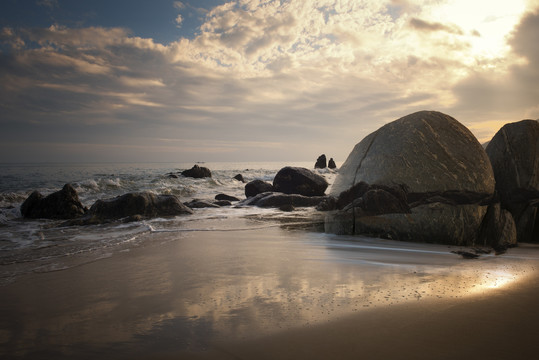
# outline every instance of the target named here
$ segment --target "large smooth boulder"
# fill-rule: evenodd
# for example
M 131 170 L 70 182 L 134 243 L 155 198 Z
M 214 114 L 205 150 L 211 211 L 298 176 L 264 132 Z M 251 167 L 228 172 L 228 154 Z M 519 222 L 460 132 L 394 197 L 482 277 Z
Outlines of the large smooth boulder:
M 94 203 L 88 212 L 87 223 L 98 223 L 138 216 L 144 218 L 166 217 L 193 213 L 191 209 L 182 204 L 176 196 L 172 195 L 158 195 L 148 192 L 137 192 L 125 194 L 115 198 L 104 200 L 99 200 Z
M 489 143 L 486 150 L 492 164 L 496 183 L 496 189 L 501 199 L 502 207 L 509 210 L 515 220 L 517 231 L 518 242 L 539 242 L 539 122 L 534 120 L 524 120 L 518 122 L 507 124 L 498 131 Z
M 365 138 L 357 144 L 341 168 L 331 190 L 331 195 L 336 198 L 339 209 L 348 204 L 345 208 L 329 213 L 326 218 L 326 231 L 350 234 L 368 234 L 395 239 L 465 245 L 477 244 L 480 235 L 482 222 L 493 197 L 495 186 L 494 178 L 489 159 L 481 145 L 469 130 L 452 117 L 435 111 L 420 111 L 387 124 Z
M 53 193 L 45 197 L 37 191 L 34 191 L 22 204 L 20 209 L 23 217 L 27 218 L 64 219 L 71 219 L 79 217 L 85 214 L 85 209 L 78 197 L 76 190 L 69 184 L 65 184 L 61 190 Z
M 261 193 L 270 192 L 274 191 L 273 190 L 273 185 L 269 183 L 259 179 L 258 179 L 251 181 L 245 185 L 245 194 L 247 198 L 253 197 Z
M 186 177 L 197 178 L 207 178 L 207 177 L 211 178 L 212 176 L 211 172 L 208 168 L 204 167 L 201 167 L 195 164 L 191 169 L 186 170 L 182 171 L 182 175 Z
M 273 182 L 273 187 L 275 192 L 281 192 L 287 194 L 297 194 L 307 196 L 325 196 L 325 191 L 329 185 L 325 178 L 305 168 L 297 167 L 283 167 L 276 175 Z

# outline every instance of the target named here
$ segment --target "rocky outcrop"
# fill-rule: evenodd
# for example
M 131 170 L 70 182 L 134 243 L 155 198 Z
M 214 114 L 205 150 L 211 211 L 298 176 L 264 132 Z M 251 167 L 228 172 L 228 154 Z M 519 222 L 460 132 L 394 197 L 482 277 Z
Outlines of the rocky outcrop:
M 245 185 L 245 194 L 247 198 L 249 198 L 265 192 L 273 192 L 273 185 L 269 183 L 259 179 L 250 182 Z
M 27 218 L 62 219 L 72 219 L 85 215 L 85 209 L 79 199 L 76 191 L 71 184 L 65 184 L 62 190 L 51 194 L 45 197 L 37 191 L 35 191 L 25 200 L 20 209 L 23 217 Z
M 182 175 L 186 177 L 197 178 L 211 178 L 212 176 L 211 172 L 208 168 L 204 167 L 201 167 L 195 164 L 191 169 L 186 170 L 182 171 Z
M 325 154 L 323 154 L 318 157 L 314 166 L 315 169 L 323 169 L 327 167 L 327 160 Z
M 482 223 L 494 193 L 494 177 L 488 157 L 476 138 L 465 127 L 452 117 L 438 112 L 422 111 L 404 117 L 388 124 L 369 135 L 357 144 L 341 168 L 332 188 L 331 195 L 336 198 L 336 210 L 326 214 L 326 231 L 349 234 L 368 234 L 394 239 L 464 245 L 477 244 L 482 228 Z
M 523 121 L 507 124 L 498 131 L 489 143 L 486 150 L 492 164 L 496 183 L 496 190 L 499 195 L 502 207 L 510 212 L 515 220 L 518 242 L 539 242 L 539 122 L 534 120 L 523 120 Z
M 337 167 L 335 162 L 333 158 L 330 158 L 329 162 L 328 163 L 328 168 L 332 169 L 336 169 L 336 167 Z
M 192 210 L 187 207 L 174 195 L 158 195 L 148 192 L 140 192 L 136 193 L 129 193 L 115 198 L 104 200 L 98 200 L 92 206 L 85 217 L 76 222 L 71 225 L 97 224 L 122 219 L 127 219 L 138 220 L 146 218 L 164 217 L 188 214 L 193 214 Z
M 255 196 L 242 201 L 237 204 L 237 206 L 255 206 L 267 208 L 286 208 L 290 209 L 300 207 L 315 207 L 327 199 L 327 196 L 305 196 L 297 194 L 288 194 L 273 192 L 264 192 L 266 193 L 261 193 Z
M 275 192 L 281 192 L 287 194 L 297 194 L 307 196 L 323 196 L 329 184 L 325 179 L 325 178 L 307 169 L 298 167 L 284 167 L 276 175 L 273 182 L 273 187 Z

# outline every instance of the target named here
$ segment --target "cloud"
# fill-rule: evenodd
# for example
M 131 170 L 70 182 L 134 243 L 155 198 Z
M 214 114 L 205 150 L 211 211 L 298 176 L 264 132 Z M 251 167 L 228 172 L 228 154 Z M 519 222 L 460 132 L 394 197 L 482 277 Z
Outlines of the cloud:
M 181 14 L 178 14 L 175 20 L 177 27 L 181 27 L 183 20 L 183 18 Z
M 491 69 L 475 72 L 455 86 L 454 91 L 458 99 L 455 110 L 476 121 L 488 123 L 488 121 L 509 122 L 517 121 L 526 118 L 539 118 L 538 106 L 539 92 L 537 85 L 539 81 L 539 45 L 536 40 L 539 32 L 539 8 L 525 14 L 510 36 L 508 42 L 512 50 L 510 57 L 519 60 L 507 67 L 505 72 L 499 74 L 496 69 Z
M 338 159 L 344 159 L 355 143 L 385 123 L 417 110 L 434 109 L 471 119 L 480 110 L 484 115 L 475 122 L 500 119 L 488 118 L 505 106 L 515 114 L 515 106 L 537 109 L 536 90 L 532 90 L 532 67 L 537 68 L 536 48 L 530 47 L 535 27 L 533 19 L 523 20 L 510 42 L 516 56 L 528 62 L 517 65 L 512 59 L 476 57 L 471 48 L 474 27 L 444 23 L 434 16 L 433 5 L 421 6 L 421 1 L 333 0 L 275 1 L 236 0 L 229 1 L 206 12 L 196 35 L 164 45 L 147 38 L 133 36 L 128 29 L 95 27 L 71 28 L 55 25 L 48 28 L 5 28 L 0 31 L 0 39 L 9 49 L 0 53 L 0 121 L 2 142 L 17 140 L 29 146 L 34 143 L 37 151 L 48 144 L 62 144 L 41 152 L 62 158 L 60 150 L 80 143 L 89 158 L 93 152 L 98 161 L 106 148 L 118 152 L 117 160 L 133 161 L 132 157 L 165 161 L 217 160 L 303 160 L 329 151 Z M 190 6 L 174 1 L 175 9 L 184 10 Z M 509 69 L 508 77 L 500 77 L 501 69 Z M 488 131 L 476 125 L 479 132 Z

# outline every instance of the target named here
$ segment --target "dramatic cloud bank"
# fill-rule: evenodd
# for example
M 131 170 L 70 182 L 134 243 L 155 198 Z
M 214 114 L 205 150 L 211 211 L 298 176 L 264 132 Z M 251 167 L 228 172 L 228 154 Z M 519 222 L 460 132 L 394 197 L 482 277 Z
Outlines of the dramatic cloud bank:
M 104 161 L 291 160 L 312 159 L 324 152 L 343 161 L 355 143 L 384 123 L 418 110 L 429 109 L 444 111 L 470 127 L 482 141 L 488 140 L 503 123 L 528 118 L 539 118 L 539 44 L 539 5 L 537 1 L 444 1 L 314 0 L 292 1 L 264 0 L 239 0 L 226 2 L 205 12 L 183 2 L 171 2 L 172 21 L 180 28 L 191 10 L 202 16 L 202 22 L 195 36 L 164 44 L 134 35 L 126 28 L 68 27 L 54 24 L 47 28 L 7 27 L 0 29 L 0 139 L 1 161 Z

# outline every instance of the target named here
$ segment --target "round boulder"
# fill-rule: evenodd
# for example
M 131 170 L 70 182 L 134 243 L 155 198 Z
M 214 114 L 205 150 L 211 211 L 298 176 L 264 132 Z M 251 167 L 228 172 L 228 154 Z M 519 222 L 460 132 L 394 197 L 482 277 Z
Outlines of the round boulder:
M 534 120 L 525 120 L 507 124 L 498 131 L 489 143 L 486 150 L 492 164 L 496 183 L 496 189 L 501 198 L 502 207 L 510 211 L 515 221 L 517 229 L 517 237 L 519 242 L 539 241 L 539 122 Z
M 297 194 L 305 196 L 323 196 L 329 184 L 325 179 L 325 178 L 305 168 L 295 167 L 283 167 L 276 175 L 273 182 L 274 191 L 289 194 Z
M 400 189 L 394 201 L 395 206 L 384 207 L 375 202 L 375 211 L 366 211 L 369 199 L 364 191 L 357 192 L 361 200 L 353 200 L 351 205 L 342 210 L 330 213 L 326 218 L 326 231 L 349 234 L 367 234 L 395 239 L 465 245 L 471 245 L 477 243 L 488 204 L 494 195 L 495 183 L 489 159 L 481 145 L 469 130 L 452 117 L 436 111 L 422 111 L 411 114 L 387 124 L 369 135 L 356 145 L 347 159 L 341 167 L 333 185 L 331 195 L 340 200 L 354 188 L 363 184 L 365 188 Z M 347 199 L 345 203 L 349 203 L 352 199 Z
M 341 168 L 332 188 L 332 195 L 337 195 L 361 181 L 366 183 L 391 186 L 405 184 L 410 193 L 419 193 L 453 191 L 462 191 L 486 194 L 493 194 L 495 185 L 491 164 L 481 145 L 472 133 L 455 119 L 442 113 L 433 111 L 419 111 L 387 124 L 369 135 L 356 145 Z
M 245 185 L 245 194 L 247 198 L 253 197 L 261 193 L 269 192 L 273 192 L 273 185 L 269 183 L 259 179 L 258 179 L 251 181 Z

